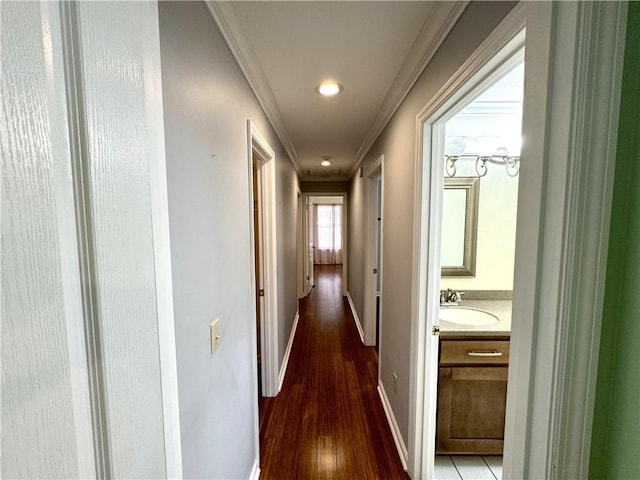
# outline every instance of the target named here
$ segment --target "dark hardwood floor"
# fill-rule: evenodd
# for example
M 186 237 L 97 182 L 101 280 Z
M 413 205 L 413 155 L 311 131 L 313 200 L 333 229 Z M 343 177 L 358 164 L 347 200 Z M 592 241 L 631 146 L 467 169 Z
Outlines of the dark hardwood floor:
M 309 297 L 300 303 L 300 317 L 283 387 L 279 395 L 262 402 L 260 427 L 261 471 L 260 480 L 315 479 L 374 479 L 389 480 L 409 478 L 403 470 L 377 391 L 377 356 L 374 348 L 362 344 L 347 303 L 341 293 L 341 266 L 324 265 L 315 267 L 315 287 Z

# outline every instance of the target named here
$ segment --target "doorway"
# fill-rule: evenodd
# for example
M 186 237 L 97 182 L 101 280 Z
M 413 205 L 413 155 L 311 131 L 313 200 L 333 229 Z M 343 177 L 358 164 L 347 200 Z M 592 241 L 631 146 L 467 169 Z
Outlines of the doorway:
M 376 227 L 375 246 L 376 266 L 374 270 L 376 277 L 376 311 L 375 330 L 376 328 L 375 342 L 376 352 L 379 352 L 380 327 L 382 288 L 382 175 L 381 173 L 375 178 L 376 188 Z
M 485 145 L 487 138 L 468 138 L 462 135 L 449 139 L 451 144 L 446 146 L 448 122 L 457 114 L 524 61 L 525 32 L 521 26 L 515 27 L 511 39 L 476 67 L 476 72 L 464 81 L 453 82 L 455 88 L 439 106 L 427 106 L 418 118 L 421 172 L 418 178 L 421 196 L 417 234 L 421 240 L 416 262 L 419 266 L 419 281 L 414 284 L 417 314 L 423 320 L 414 324 L 418 335 L 418 370 L 421 364 L 425 370 L 412 380 L 420 411 L 414 412 L 419 422 L 412 438 L 413 450 L 412 468 L 429 477 L 434 475 L 436 436 L 449 438 L 446 429 L 442 431 L 441 417 L 452 412 L 446 409 L 452 405 L 451 391 L 458 385 L 452 379 L 449 364 L 439 368 L 441 287 L 450 287 L 454 292 L 466 289 L 509 291 L 511 287 L 493 285 L 485 289 L 472 287 L 464 283 L 466 278 L 473 280 L 477 275 L 475 255 L 469 255 L 469 248 L 487 240 L 485 235 L 476 240 L 469 213 L 478 207 L 469 200 L 469 193 L 482 191 L 488 179 L 482 179 L 488 169 L 499 169 L 508 179 L 518 167 L 512 168 L 506 159 L 520 155 L 503 155 L 502 145 Z M 465 200 L 461 212 L 466 218 L 457 224 L 461 238 L 453 242 L 446 241 L 448 249 L 443 248 L 443 216 L 450 220 L 452 204 L 447 204 L 447 214 L 443 214 L 445 177 L 451 177 Z M 497 365 L 491 369 L 489 382 L 494 394 L 502 397 L 502 413 L 506 407 L 506 365 Z M 463 414 L 443 425 L 457 425 L 457 431 L 463 439 L 471 430 L 475 436 L 478 430 L 472 424 L 468 430 L 459 420 L 469 412 L 469 408 L 462 408 Z M 486 118 L 486 103 L 477 107 L 469 117 Z M 464 388 L 483 385 L 468 378 L 461 384 Z M 506 275 L 511 286 L 514 272 L 513 258 Z M 495 417 L 501 419 L 502 425 L 498 427 L 492 426 L 492 431 L 504 431 L 504 413 Z M 520 131 L 508 148 L 519 149 Z M 450 398 L 439 398 L 439 379 L 442 375 L 442 394 Z M 447 259 L 445 263 L 455 262 L 455 265 L 440 265 L 443 252 Z M 499 206 L 495 209 L 495 217 L 500 218 L 503 214 Z M 450 245 L 459 245 L 458 251 L 451 252 Z M 442 277 L 445 268 L 452 277 Z M 491 441 L 492 448 L 501 443 Z M 515 211 L 515 205 L 509 205 L 509 210 Z M 485 153 L 486 148 L 498 150 Z M 510 201 L 517 204 L 517 196 Z M 444 449 L 439 442 L 438 449 Z
M 342 272 L 342 296 L 346 295 L 348 253 L 346 236 L 347 232 L 347 192 L 336 193 L 310 192 L 304 192 L 305 218 L 304 250 L 306 259 L 304 267 L 305 296 L 311 294 L 315 285 L 314 276 L 314 265 L 325 263 L 340 264 Z
M 264 292 L 263 287 L 264 283 L 264 279 L 262 275 L 264 268 L 262 264 L 263 258 L 262 222 L 261 197 L 260 160 L 252 150 L 252 169 L 253 199 L 254 259 L 255 289 L 254 288 L 255 302 L 257 347 L 258 394 L 259 413 L 262 411 L 263 388 L 262 373 L 262 339 L 261 326 L 263 322 L 263 305 Z
M 383 281 L 382 262 L 383 231 L 382 227 L 383 221 L 383 191 L 384 157 L 382 154 L 364 173 L 365 179 L 365 202 L 366 206 L 365 219 L 365 229 L 367 241 L 365 243 L 364 314 L 363 323 L 364 343 L 369 346 L 375 346 L 379 352 L 380 330 L 380 318 Z
M 504 474 L 505 478 L 586 478 L 588 474 L 595 379 L 602 314 L 605 263 L 615 154 L 624 37 L 619 27 L 625 20 L 626 7 L 620 2 L 578 4 L 519 3 L 417 115 L 417 185 L 414 254 L 416 268 L 412 285 L 412 343 L 410 399 L 409 468 L 414 478 L 433 478 L 435 419 L 429 412 L 436 399 L 434 370 L 439 360 L 430 321 L 439 315 L 439 266 L 432 261 L 440 256 L 440 233 L 428 230 L 442 205 L 432 196 L 443 176 L 438 163 L 430 160 L 445 152 L 432 150 L 431 143 L 440 132 L 431 126 L 462 97 L 461 87 L 473 81 L 480 83 L 526 42 L 526 60 L 521 174 L 528 180 L 519 184 L 513 310 L 505 433 Z
M 258 400 L 261 396 L 270 397 L 277 395 L 279 386 L 277 353 L 278 349 L 277 322 L 278 315 L 277 268 L 276 248 L 277 242 L 276 230 L 275 167 L 275 154 L 265 139 L 250 121 L 248 121 L 248 159 L 250 176 L 251 208 L 254 213 L 251 225 L 251 234 L 253 264 L 252 287 L 254 293 L 255 307 L 256 343 L 256 380 Z
M 307 281 L 305 275 L 305 266 L 307 249 L 303 248 L 305 236 L 304 232 L 305 224 L 305 206 L 301 190 L 297 189 L 296 218 L 296 257 L 297 285 L 296 290 L 298 299 L 300 300 L 306 296 Z
M 445 151 L 444 157 L 432 157 L 445 166 L 439 192 L 434 191 L 431 197 L 441 196 L 440 253 L 440 284 L 439 316 L 433 318 L 433 325 L 440 328 L 436 426 L 436 477 L 440 474 L 439 465 L 449 468 L 452 463 L 458 466 L 461 455 L 466 455 L 464 466 L 492 475 L 485 456 L 489 456 L 493 467 L 501 467 L 503 454 L 511 320 L 516 235 L 524 82 L 524 51 L 520 50 L 477 87 L 466 90 L 471 92 L 432 125 L 432 132 L 442 130 L 442 135 L 432 136 L 433 151 Z M 471 312 L 477 316 L 472 319 L 464 319 Z M 470 351 L 464 355 L 459 355 L 460 348 Z
M 305 222 L 304 251 L 306 252 L 305 257 L 305 282 L 304 291 L 305 296 L 310 295 L 313 287 L 315 286 L 314 273 L 314 254 L 315 250 L 313 230 L 314 207 L 308 196 L 305 196 Z

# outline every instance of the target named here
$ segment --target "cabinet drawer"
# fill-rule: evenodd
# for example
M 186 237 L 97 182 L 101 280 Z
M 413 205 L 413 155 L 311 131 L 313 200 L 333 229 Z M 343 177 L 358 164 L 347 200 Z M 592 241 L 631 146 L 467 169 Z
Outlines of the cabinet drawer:
M 508 365 L 509 355 L 509 340 L 441 340 L 440 362 L 440 366 L 484 365 Z

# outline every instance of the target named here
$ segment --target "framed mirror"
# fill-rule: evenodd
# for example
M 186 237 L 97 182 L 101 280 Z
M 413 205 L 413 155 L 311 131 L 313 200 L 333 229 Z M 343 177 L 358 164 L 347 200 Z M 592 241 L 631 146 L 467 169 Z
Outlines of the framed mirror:
M 455 177 L 444 179 L 441 261 L 441 276 L 446 277 L 457 276 L 474 277 L 476 270 L 476 256 L 479 192 L 479 177 Z

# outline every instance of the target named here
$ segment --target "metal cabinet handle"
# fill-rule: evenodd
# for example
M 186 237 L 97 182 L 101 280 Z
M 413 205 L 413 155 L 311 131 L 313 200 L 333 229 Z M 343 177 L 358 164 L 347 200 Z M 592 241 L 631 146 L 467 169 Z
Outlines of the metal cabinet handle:
M 488 351 L 480 352 L 472 351 L 468 352 L 468 356 L 483 357 L 499 357 L 503 355 L 503 354 L 504 353 L 493 350 L 495 351 Z

